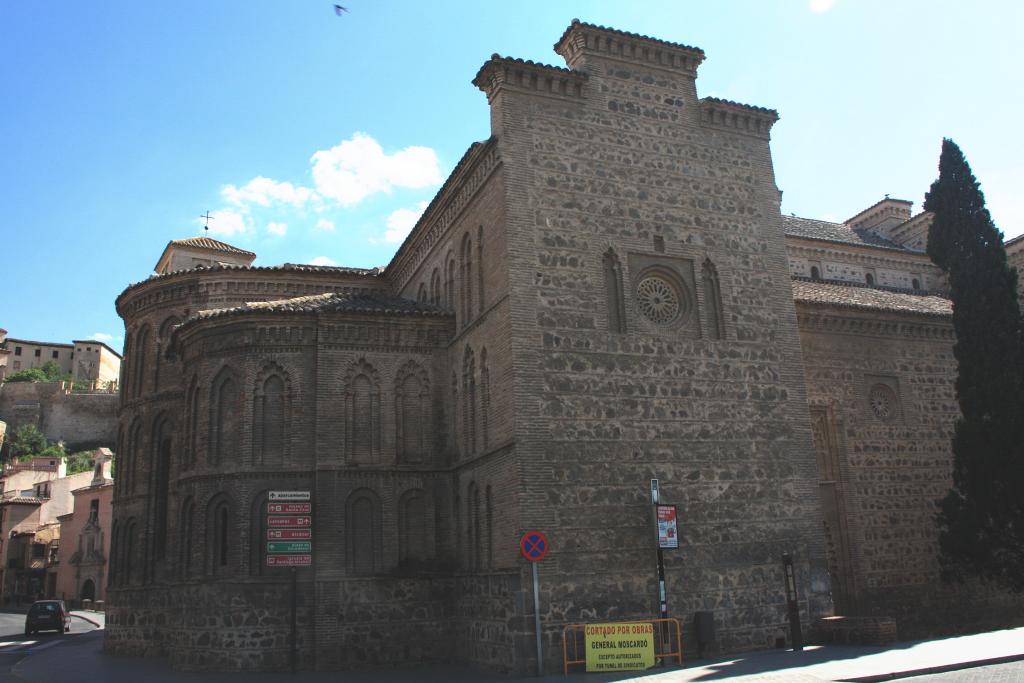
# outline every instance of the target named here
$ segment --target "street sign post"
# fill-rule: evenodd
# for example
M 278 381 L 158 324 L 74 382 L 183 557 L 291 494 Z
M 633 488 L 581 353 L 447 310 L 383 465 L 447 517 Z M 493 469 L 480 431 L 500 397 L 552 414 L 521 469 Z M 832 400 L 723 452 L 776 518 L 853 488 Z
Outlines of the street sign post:
M 529 531 L 522 536 L 520 543 L 520 551 L 524 558 L 531 562 L 532 569 L 537 660 L 537 674 L 539 678 L 543 676 L 542 638 L 541 633 L 539 598 L 538 562 L 545 558 L 550 548 L 548 540 L 544 534 L 538 531 Z
M 266 511 L 267 545 L 266 563 L 268 567 L 280 567 L 291 568 L 291 610 L 290 665 L 292 673 L 296 672 L 297 654 L 297 584 L 296 569 L 300 567 L 312 567 L 312 504 L 310 491 L 269 491 Z

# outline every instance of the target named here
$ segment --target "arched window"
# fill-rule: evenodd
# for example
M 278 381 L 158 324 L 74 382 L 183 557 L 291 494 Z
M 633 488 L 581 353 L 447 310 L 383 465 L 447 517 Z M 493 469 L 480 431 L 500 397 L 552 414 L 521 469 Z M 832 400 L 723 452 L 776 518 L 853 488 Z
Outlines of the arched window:
M 485 308 L 485 272 L 483 256 L 483 226 L 479 226 L 477 236 L 477 261 L 478 291 L 477 295 L 478 301 L 478 311 L 482 314 Z
M 439 307 L 442 301 L 442 292 L 441 277 L 438 269 L 434 268 L 431 275 L 430 296 L 430 303 Z
M 867 285 L 872 286 L 874 285 L 874 278 L 873 274 L 869 273 L 865 273 L 865 281 Z
M 423 462 L 428 453 L 430 441 L 429 437 L 431 424 L 429 387 L 426 372 L 415 361 L 410 361 L 401 368 L 396 376 L 395 397 L 396 435 L 397 454 L 399 462 L 414 463 Z
M 481 433 L 482 447 L 485 453 L 489 448 L 490 442 L 491 401 L 490 382 L 490 377 L 487 351 L 484 347 L 481 351 L 480 373 Z
M 288 375 L 278 364 L 271 363 L 266 365 L 257 376 L 255 392 L 253 399 L 253 438 L 254 460 L 256 464 L 266 464 L 279 465 L 286 461 L 290 439 L 290 415 L 291 411 Z
M 151 443 L 151 482 L 150 489 L 152 497 L 154 514 L 153 541 L 153 560 L 159 560 L 165 557 L 167 538 L 168 499 L 170 480 L 170 462 L 172 450 L 172 435 L 176 433 L 169 417 L 161 414 L 154 422 Z
M 488 568 L 494 568 L 494 543 L 493 520 L 493 504 L 492 489 L 489 483 L 486 488 L 485 502 L 486 526 L 486 562 Z
M 461 293 L 460 291 L 461 305 L 462 326 L 468 325 L 473 314 L 473 265 L 472 260 L 473 256 L 472 239 L 467 232 L 462 238 L 460 270 Z
M 143 426 L 141 418 L 136 418 L 129 430 L 129 444 L 128 448 L 129 452 L 126 465 L 128 463 L 127 471 L 123 473 L 126 481 L 125 492 L 129 495 L 136 493 L 136 487 L 137 471 L 142 459 L 143 437 Z
M 816 266 L 812 266 L 810 270 L 810 275 L 813 280 L 821 280 L 820 272 L 819 268 Z
M 123 553 L 122 565 L 123 569 L 122 576 L 123 578 L 122 585 L 132 585 L 134 581 L 134 571 L 136 563 L 135 553 L 137 544 L 136 533 L 136 522 L 132 518 L 127 524 L 125 530 L 123 546 Z
M 418 288 L 417 297 L 417 301 L 421 303 L 426 303 L 428 299 L 426 284 L 424 283 L 420 283 Z
M 210 501 L 207 510 L 206 530 L 207 540 L 207 573 L 216 576 L 224 576 L 232 573 L 234 562 L 234 554 L 238 551 L 232 545 L 233 528 L 235 523 L 232 504 L 229 498 L 224 494 L 219 494 Z
M 454 258 L 449 254 L 447 262 L 445 285 L 445 307 L 450 310 L 455 311 L 455 277 L 456 267 Z
M 345 382 L 345 403 L 344 407 L 345 423 L 346 452 L 348 461 L 355 464 L 374 464 L 380 462 L 380 398 L 378 373 L 365 359 L 361 359 L 348 370 Z
M 190 496 L 182 503 L 181 510 L 179 532 L 179 574 L 185 578 L 191 576 L 195 565 L 194 557 L 195 511 L 195 502 Z
M 476 439 L 477 427 L 475 360 L 474 354 L 471 348 L 467 346 L 464 355 L 462 373 L 462 397 L 463 407 L 462 411 L 463 429 L 464 455 L 469 456 L 476 454 L 477 450 L 477 443 Z
M 912 281 L 912 287 L 915 291 L 920 289 L 920 282 L 918 279 L 914 278 Z
M 430 558 L 432 545 L 431 538 L 433 532 L 428 523 L 429 513 L 426 496 L 422 490 L 416 489 L 405 492 L 401 498 L 399 504 L 399 562 L 421 561 Z
M 265 490 L 254 495 L 250 506 L 249 527 L 249 564 L 248 571 L 251 576 L 263 576 L 266 570 L 267 544 L 268 539 L 267 528 L 267 504 L 269 500 L 269 491 Z
M 163 384 L 167 383 L 167 373 L 164 368 L 165 362 L 163 356 L 167 349 L 169 344 L 171 335 L 176 327 L 181 324 L 180 318 L 173 316 L 166 319 L 160 326 L 158 330 L 158 336 L 154 361 L 154 391 L 157 392 L 163 388 Z M 173 384 L 173 377 L 170 382 Z
M 241 392 L 239 382 L 234 372 L 226 366 L 215 378 L 211 390 L 209 455 L 211 465 L 229 464 L 233 466 L 238 464 L 239 434 L 241 427 Z
M 132 360 L 132 383 L 133 387 L 132 396 L 139 397 L 144 393 L 146 386 L 145 378 L 146 368 L 146 357 L 150 341 L 150 335 L 148 326 L 144 326 L 137 334 L 132 349 L 134 356 Z
M 181 454 L 182 470 L 193 468 L 197 460 L 197 456 L 199 436 L 199 385 L 197 377 L 193 377 L 187 395 L 187 447 L 183 449 Z
M 708 335 L 710 339 L 718 340 L 724 339 L 725 335 L 724 317 L 722 307 L 721 289 L 717 269 L 710 259 L 705 259 L 702 269 L 702 280 L 704 292 Z
M 348 572 L 358 575 L 369 575 L 381 570 L 381 511 L 379 498 L 369 489 L 359 489 L 349 496 L 346 506 L 346 555 Z
M 615 333 L 626 333 L 624 301 L 621 264 L 615 252 L 610 248 L 604 254 L 602 258 L 606 304 L 608 319 L 608 331 Z

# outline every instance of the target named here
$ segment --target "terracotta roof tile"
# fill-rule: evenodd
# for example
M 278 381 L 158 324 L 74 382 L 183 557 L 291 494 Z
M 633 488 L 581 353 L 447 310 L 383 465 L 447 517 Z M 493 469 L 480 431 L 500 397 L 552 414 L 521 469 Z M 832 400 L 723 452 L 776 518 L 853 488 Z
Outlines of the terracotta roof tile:
M 560 38 L 555 44 L 556 52 L 558 47 L 564 41 L 571 30 L 576 26 L 593 29 L 614 34 L 680 49 L 691 51 L 698 53 L 702 56 L 706 53 L 700 48 L 664 40 L 645 35 L 580 21 L 579 19 L 573 19 Z
M 207 237 L 194 237 L 184 239 L 172 240 L 171 244 L 226 252 L 251 256 L 255 258 L 256 254 L 252 252 L 235 247 L 232 245 Z
M 846 224 L 782 215 L 785 235 L 789 236 L 849 244 L 853 244 L 905 251 L 910 251 L 892 241 L 865 230 L 855 230 Z
M 819 281 L 794 277 L 792 283 L 794 299 L 797 303 L 814 304 L 850 308 L 943 317 L 952 316 L 952 302 L 947 298 L 933 294 L 920 294 L 868 287 L 863 285 L 833 281 Z

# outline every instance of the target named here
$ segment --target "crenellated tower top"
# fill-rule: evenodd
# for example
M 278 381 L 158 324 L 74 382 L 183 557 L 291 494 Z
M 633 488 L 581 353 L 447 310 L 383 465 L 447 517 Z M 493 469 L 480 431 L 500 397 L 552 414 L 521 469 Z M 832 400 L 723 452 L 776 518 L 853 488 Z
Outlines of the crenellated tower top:
M 704 52 L 699 48 L 657 39 L 651 37 L 587 23 L 574 19 L 554 47 L 555 51 L 563 57 L 571 69 L 583 69 L 588 56 L 637 64 L 684 73 L 692 78 L 696 77 L 697 69 L 704 59 Z

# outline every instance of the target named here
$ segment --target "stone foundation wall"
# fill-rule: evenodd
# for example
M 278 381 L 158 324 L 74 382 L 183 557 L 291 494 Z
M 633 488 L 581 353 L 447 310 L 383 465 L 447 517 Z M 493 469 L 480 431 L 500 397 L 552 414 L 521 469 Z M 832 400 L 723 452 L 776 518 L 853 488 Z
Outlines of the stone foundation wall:
M 119 403 L 119 394 L 101 393 L 70 393 L 66 391 L 62 382 L 44 383 L 17 382 L 0 384 L 0 419 L 8 423 L 8 432 L 12 433 L 25 424 L 35 424 L 50 442 L 63 441 L 70 451 L 99 447 L 114 448 L 116 444 L 117 414 Z

